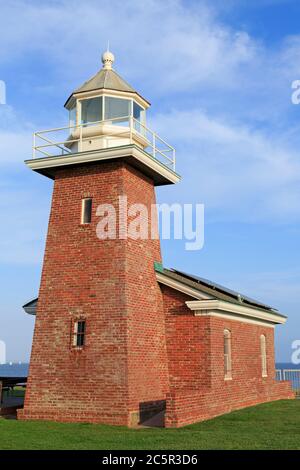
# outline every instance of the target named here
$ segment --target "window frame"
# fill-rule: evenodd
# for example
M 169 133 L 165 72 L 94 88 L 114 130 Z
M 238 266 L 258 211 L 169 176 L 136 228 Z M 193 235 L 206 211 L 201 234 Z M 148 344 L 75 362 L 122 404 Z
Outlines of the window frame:
M 263 378 L 268 377 L 267 355 L 267 345 L 266 336 L 265 334 L 261 334 L 260 337 L 260 346 L 261 366 L 261 374 Z
M 86 319 L 84 318 L 78 318 L 73 321 L 72 330 L 72 340 L 71 345 L 72 343 L 72 348 L 75 349 L 80 350 L 84 348 L 86 344 Z M 78 332 L 78 327 L 81 322 L 84 326 L 83 331 Z M 78 344 L 78 339 L 82 337 L 82 343 L 80 342 L 81 344 Z
M 92 197 L 85 197 L 81 199 L 81 217 L 80 221 L 81 225 L 90 225 L 92 222 L 92 213 L 93 201 Z M 88 221 L 85 221 L 85 214 L 86 216 L 85 206 L 87 201 L 91 201 L 90 205 L 90 209 L 89 214 Z
M 98 96 L 94 96 L 78 100 L 78 103 L 80 103 L 79 110 L 79 119 L 80 125 L 84 126 L 88 126 L 90 124 L 92 125 L 103 120 L 104 112 L 104 101 L 105 103 L 104 95 L 100 95 Z M 89 100 L 100 100 L 101 104 L 102 112 L 100 113 L 99 111 L 99 114 L 100 120 L 96 121 L 89 121 L 83 122 L 83 108 L 82 104 L 87 101 L 91 101 Z
M 224 362 L 224 380 L 232 380 L 232 338 L 231 331 L 228 329 L 224 329 L 223 332 L 223 339 L 224 345 L 223 343 L 224 350 L 223 354 Z
M 122 97 L 116 96 L 104 95 L 103 98 L 104 98 L 103 103 L 104 101 L 104 111 L 102 116 L 104 121 L 109 121 L 111 120 L 113 122 L 119 120 L 117 119 L 123 120 L 127 118 L 129 118 L 133 116 L 133 100 L 129 98 Z M 128 114 L 112 117 L 106 117 L 106 108 L 107 104 L 106 101 L 107 99 L 128 101 L 127 102 L 128 106 Z
M 77 126 L 78 118 L 78 111 L 77 104 L 75 101 L 75 105 L 71 108 L 69 110 L 69 127 L 73 129 Z M 73 118 L 73 126 L 72 123 L 72 113 L 74 113 Z
M 143 119 L 139 122 L 144 126 L 146 126 L 146 108 L 144 107 L 134 99 L 127 96 L 121 96 L 111 95 L 107 93 L 104 93 L 96 96 L 92 96 L 85 98 L 80 98 L 76 100 L 76 104 L 77 114 L 76 112 L 77 120 L 76 125 L 85 125 L 82 121 L 82 103 L 87 100 L 97 98 L 102 98 L 102 113 L 100 122 L 105 120 L 105 104 L 106 98 L 122 99 L 123 100 L 129 101 L 129 117 L 133 117 L 133 107 L 135 102 L 142 110 Z M 122 118 L 127 116 L 119 116 Z M 88 123 L 85 124 L 88 125 Z

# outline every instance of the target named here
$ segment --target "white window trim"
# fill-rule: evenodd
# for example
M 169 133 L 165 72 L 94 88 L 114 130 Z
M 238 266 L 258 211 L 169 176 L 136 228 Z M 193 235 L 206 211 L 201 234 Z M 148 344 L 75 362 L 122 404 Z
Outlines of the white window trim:
M 232 380 L 232 351 L 231 336 L 231 332 L 228 328 L 223 331 L 224 351 L 224 380 Z M 229 353 L 225 354 L 225 341 L 228 340 L 228 352 Z M 225 370 L 225 359 L 227 365 Z
M 266 336 L 267 335 L 263 334 L 261 335 L 260 336 L 260 345 L 261 363 L 262 377 L 264 378 L 268 377 L 267 355 L 267 347 Z
M 72 342 L 73 348 L 78 349 L 83 349 L 85 344 L 85 331 L 84 334 L 84 343 L 82 346 L 78 346 L 77 344 L 78 326 L 79 322 L 85 322 L 86 324 L 86 320 L 84 319 L 78 319 L 74 321 L 73 335 L 73 339 Z

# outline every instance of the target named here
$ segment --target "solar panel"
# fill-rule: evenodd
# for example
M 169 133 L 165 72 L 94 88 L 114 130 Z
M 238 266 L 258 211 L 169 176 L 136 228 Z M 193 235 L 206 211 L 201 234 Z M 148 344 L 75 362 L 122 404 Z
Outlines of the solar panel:
M 271 306 L 269 306 L 249 297 L 216 283 L 204 278 L 186 273 L 173 269 L 170 270 L 175 273 L 176 273 L 192 280 L 196 281 L 209 287 L 213 289 L 216 289 L 224 293 L 234 297 L 238 300 L 242 297 L 242 300 L 251 304 L 261 307 L 265 309 L 274 310 Z

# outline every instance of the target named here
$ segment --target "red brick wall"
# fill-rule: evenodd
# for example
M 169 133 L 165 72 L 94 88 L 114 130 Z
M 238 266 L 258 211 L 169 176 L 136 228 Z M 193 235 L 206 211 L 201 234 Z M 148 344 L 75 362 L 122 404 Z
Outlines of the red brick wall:
M 274 329 L 270 327 L 207 316 L 196 316 L 186 307 L 184 302 L 191 299 L 187 296 L 162 285 L 166 320 L 167 343 L 170 383 L 170 392 L 167 397 L 166 426 L 175 427 L 206 419 L 240 408 L 271 400 L 295 397 L 288 383 L 275 383 L 274 346 Z M 232 353 L 232 380 L 224 380 L 224 350 L 223 335 L 224 329 L 229 329 L 231 333 Z M 268 377 L 262 378 L 260 347 L 260 334 L 266 335 L 267 349 Z
M 165 399 L 168 386 L 164 322 L 161 293 L 156 281 L 153 263 L 161 260 L 159 240 L 99 240 L 96 235 L 96 226 L 99 219 L 96 215 L 96 209 L 99 204 L 112 203 L 118 208 L 118 196 L 127 194 L 128 204 L 143 203 L 149 208 L 155 201 L 153 182 L 134 169 L 123 163 L 116 162 L 56 170 L 56 174 L 39 297 L 25 406 L 19 417 L 25 419 L 51 419 L 65 421 L 86 421 L 125 424 L 137 421 L 141 404 Z M 72 325 L 78 316 L 86 319 L 86 344 L 83 350 L 74 350 L 71 346 Z M 83 197 L 93 197 L 92 224 L 84 226 L 80 225 L 81 201 Z
M 166 401 L 166 426 L 179 426 L 215 416 L 234 409 L 270 400 L 293 396 L 287 383 L 277 384 L 274 380 L 274 341 L 272 328 L 211 317 L 196 317 L 184 304 L 190 297 L 157 284 L 153 263 L 161 260 L 159 240 L 99 240 L 96 235 L 96 207 L 104 203 L 111 203 L 118 208 L 118 196 L 127 195 L 129 205 L 142 202 L 150 210 L 150 205 L 156 203 L 153 182 L 127 164 L 114 162 L 57 170 L 43 267 L 25 407 L 18 415 L 23 419 L 46 419 L 64 421 L 88 421 L 124 425 L 138 423 L 140 414 L 147 417 L 157 410 L 162 410 Z M 223 347 L 223 328 L 230 329 L 232 336 L 232 353 L 233 379 L 224 382 Z M 71 340 L 74 321 L 79 318 L 86 319 L 86 346 L 81 350 L 72 349 Z M 83 227 L 80 223 L 82 197 L 93 197 L 93 210 L 92 223 Z M 267 336 L 268 378 L 261 378 L 260 334 Z

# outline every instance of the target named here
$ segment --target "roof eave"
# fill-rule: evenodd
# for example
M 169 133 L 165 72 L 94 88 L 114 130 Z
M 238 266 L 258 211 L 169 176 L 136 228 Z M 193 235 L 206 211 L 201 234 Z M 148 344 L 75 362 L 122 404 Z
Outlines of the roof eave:
M 274 312 L 256 308 L 248 305 L 237 304 L 217 299 L 214 300 L 195 300 L 186 302 L 187 307 L 195 313 L 195 315 L 204 316 L 208 315 L 234 318 L 238 320 L 245 319 L 249 322 L 259 322 L 272 325 L 283 324 L 288 320 L 286 316 Z
M 116 92 L 124 95 L 128 94 L 137 96 L 143 103 L 145 107 L 146 108 L 150 107 L 151 105 L 152 104 L 136 91 L 127 91 L 102 87 L 103 88 L 97 88 L 89 90 L 73 92 L 69 97 L 63 106 L 67 109 L 71 109 L 70 108 L 69 104 L 73 97 L 76 101 L 76 99 L 82 97 L 82 95 L 93 93 L 98 91 L 102 94 L 105 92 L 109 93 L 110 92 Z
M 214 297 L 218 298 L 218 294 L 222 297 L 218 301 L 226 302 L 233 305 L 240 306 L 251 309 L 256 311 L 268 313 L 277 316 L 281 318 L 286 320 L 278 323 L 283 323 L 286 321 L 287 317 L 276 310 L 272 308 L 263 308 L 253 304 L 242 302 L 238 302 L 235 298 L 230 299 L 228 295 L 224 293 L 222 293 L 202 285 L 191 280 L 178 275 L 177 273 L 169 270 L 168 269 L 155 266 L 156 273 L 160 283 L 162 280 L 161 276 L 165 276 L 170 279 L 176 279 L 177 282 L 183 284 L 181 285 L 192 287 L 195 292 L 204 293 L 209 295 L 211 300 L 213 296 Z
M 32 315 L 36 315 L 36 310 L 38 299 L 39 298 L 36 298 L 32 300 L 23 305 L 22 307 L 26 313 Z

